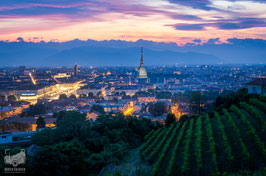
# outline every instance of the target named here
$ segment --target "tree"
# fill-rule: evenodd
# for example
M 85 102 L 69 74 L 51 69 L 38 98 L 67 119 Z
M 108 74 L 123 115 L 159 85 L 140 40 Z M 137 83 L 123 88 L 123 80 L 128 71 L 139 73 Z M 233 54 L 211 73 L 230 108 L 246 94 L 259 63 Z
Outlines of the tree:
M 223 97 L 219 95 L 219 96 L 216 97 L 216 100 L 214 104 L 216 107 L 221 106 L 219 105 L 223 104 Z
M 79 98 L 84 98 L 88 96 L 87 94 L 80 94 Z
M 121 160 L 122 160 L 125 155 L 127 150 L 126 151 L 126 146 L 124 142 L 120 142 L 118 143 L 110 144 L 109 146 L 105 148 L 105 149 L 102 153 L 104 157 L 104 158 L 108 158 L 108 160 L 111 160 L 109 161 L 117 163 Z
M 174 114 L 169 113 L 166 118 L 165 124 L 167 128 L 168 127 L 173 123 L 176 122 L 176 118 L 175 118 Z
M 72 93 L 69 97 L 69 98 L 76 99 L 76 96 L 73 94 Z
M 36 122 L 37 126 L 37 128 L 45 128 L 45 121 L 43 117 L 39 116 L 39 117 Z
M 88 175 L 88 171 L 87 166 L 88 166 L 87 159 L 89 156 L 89 151 L 85 149 L 84 145 L 75 138 L 76 139 L 70 140 L 72 141 L 61 142 L 55 145 L 54 150 L 54 151 L 62 154 L 68 157 L 68 161 L 67 165 L 69 166 L 69 171 L 70 175 Z
M 168 91 L 160 91 L 162 92 L 158 92 L 156 95 L 156 98 L 159 99 L 171 99 L 172 95 L 172 93 Z
M 149 112 L 154 116 L 158 116 L 162 115 L 162 114 L 167 112 L 167 107 L 165 103 L 163 102 L 159 102 L 155 103 L 150 103 L 149 106 Z
M 97 93 L 97 97 L 101 97 L 102 93 L 102 91 L 100 91 Z
M 123 98 L 121 99 L 130 99 L 131 98 L 130 95 L 126 95 L 121 97 Z
M 121 97 L 126 96 L 126 92 L 124 91 L 123 90 L 120 94 L 120 96 L 123 96 Z
M 54 114 L 54 117 L 58 118 L 56 129 L 46 128 L 38 132 L 32 136 L 32 143 L 36 144 L 42 147 L 42 150 L 34 155 L 30 167 L 35 176 L 39 169 L 39 175 L 50 175 L 53 173 L 57 175 L 94 175 L 100 172 L 103 167 L 110 163 L 119 163 L 124 157 L 129 148 L 138 147 L 143 142 L 144 138 L 151 130 L 159 128 L 158 124 L 151 123 L 151 120 L 144 118 L 138 118 L 129 116 L 125 117 L 121 114 L 114 116 L 107 114 L 100 115 L 93 123 L 87 120 L 85 115 L 78 112 L 71 111 L 59 112 Z
M 60 100 L 65 99 L 67 99 L 67 95 L 65 94 L 61 94 L 59 97 Z
M 34 105 L 30 105 L 29 109 L 28 110 L 23 112 L 21 115 L 22 117 L 27 116 L 32 116 L 44 114 L 48 111 L 46 110 L 49 109 L 48 107 L 41 103 L 38 103 Z
M 104 108 L 102 106 L 98 105 L 93 105 L 90 110 L 90 114 L 92 112 L 97 112 L 101 114 L 105 113 Z
M 49 145 L 53 145 L 56 141 L 55 136 L 56 130 L 49 128 L 44 128 L 43 130 L 39 131 L 33 135 L 31 139 L 34 144 L 42 146 Z
M 223 93 L 219 96 L 217 96 L 215 103 L 214 102 L 215 107 L 214 109 L 219 112 L 221 112 L 223 108 L 227 109 L 228 108 L 232 106 L 232 105 L 236 105 L 240 103 L 241 102 L 246 102 L 251 98 L 258 98 L 258 95 L 254 94 L 249 94 L 247 89 L 245 88 L 241 89 L 240 89 L 236 92 L 232 92 L 228 91 L 224 93 Z
M 178 93 L 174 93 L 172 97 L 172 103 L 186 102 L 187 104 L 188 100 L 188 95 L 183 94 L 180 92 Z
M 112 101 L 113 103 L 117 103 L 118 101 L 118 99 L 117 98 L 113 98 Z
M 73 139 L 76 138 L 80 140 L 82 140 L 86 139 L 87 135 L 87 131 L 89 127 L 89 123 L 86 120 L 86 115 L 79 112 L 71 111 L 67 112 L 66 112 L 62 119 L 58 120 L 56 125 L 57 125 L 55 136 L 55 141 L 59 140 L 64 141 L 68 141 Z
M 188 115 L 182 115 L 179 120 L 178 122 L 181 122 L 179 123 L 184 122 L 191 119 L 190 118 Z
M 104 167 L 106 163 L 105 164 L 104 156 L 101 154 L 93 153 L 95 154 L 92 154 L 88 161 L 89 165 L 89 170 L 91 171 L 95 170 L 99 170 L 103 168 Z
M 56 118 L 56 123 L 65 117 L 66 113 L 66 111 L 58 111 L 60 112 L 55 112 L 53 115 L 54 118 Z
M 199 114 L 201 113 L 200 109 L 201 99 L 201 92 L 199 91 L 192 91 L 190 95 L 190 103 L 192 111 Z
M 15 95 L 9 95 L 8 97 L 8 101 L 17 101 L 17 99 Z
M 94 96 L 95 95 L 91 92 L 89 92 L 88 95 L 88 97 L 93 98 Z
M 43 147 L 39 152 L 38 150 L 31 160 L 29 164 L 30 170 L 30 175 L 52 175 L 67 176 L 71 175 L 69 173 L 68 159 L 70 159 L 65 155 L 61 153 L 54 150 L 54 147 L 50 146 L 46 147 Z

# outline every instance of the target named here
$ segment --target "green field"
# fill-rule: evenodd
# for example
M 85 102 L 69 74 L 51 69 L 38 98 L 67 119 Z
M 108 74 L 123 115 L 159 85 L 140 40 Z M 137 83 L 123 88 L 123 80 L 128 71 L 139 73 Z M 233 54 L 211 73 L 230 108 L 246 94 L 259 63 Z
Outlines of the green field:
M 175 175 L 217 175 L 250 172 L 260 170 L 259 176 L 265 167 L 266 151 L 265 147 L 266 135 L 266 104 L 264 100 L 250 99 L 248 103 L 240 102 L 238 107 L 234 105 L 227 109 L 223 109 L 221 113 L 215 112 L 193 118 L 189 118 L 171 126 L 168 128 L 160 129 L 150 132 L 145 138 L 145 142 L 140 148 L 140 154 L 143 161 L 147 161 L 153 167 L 150 175 L 154 176 L 158 175 L 162 176 Z

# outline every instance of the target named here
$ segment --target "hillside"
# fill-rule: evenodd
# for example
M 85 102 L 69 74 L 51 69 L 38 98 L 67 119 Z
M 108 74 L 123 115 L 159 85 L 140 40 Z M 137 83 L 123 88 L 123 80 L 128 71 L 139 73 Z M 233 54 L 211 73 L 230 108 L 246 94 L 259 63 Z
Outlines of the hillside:
M 238 108 L 235 104 L 228 109 L 223 109 L 222 113 L 214 112 L 198 117 L 185 119 L 170 127 L 151 132 L 145 137 L 146 141 L 141 147 L 140 151 L 142 159 L 153 165 L 152 176 L 158 175 L 162 176 L 173 175 L 221 175 L 224 173 L 241 173 L 244 171 L 252 171 L 264 168 L 266 155 L 265 145 L 266 137 L 265 133 L 266 127 L 266 109 L 265 96 L 259 100 L 250 98 L 248 103 L 240 102 Z
M 134 66 L 139 65 L 140 53 L 140 46 L 144 46 L 144 55 L 145 65 L 155 65 L 196 64 L 211 64 L 224 63 L 228 64 L 241 63 L 251 63 L 256 64 L 265 63 L 266 52 L 264 52 L 266 48 L 266 40 L 256 39 L 235 39 L 237 38 L 228 39 L 227 42 L 217 44 L 211 39 L 202 44 L 188 43 L 184 45 L 178 45 L 175 43 L 156 42 L 144 40 L 138 40 L 134 42 L 119 40 L 106 40 L 102 41 L 90 40 L 83 41 L 77 39 L 64 42 L 46 42 L 42 41 L 38 42 L 25 42 L 21 37 L 18 42 L 0 41 L 0 50 L 1 66 L 12 66 L 16 65 L 37 66 L 72 66 L 76 63 L 82 66 Z

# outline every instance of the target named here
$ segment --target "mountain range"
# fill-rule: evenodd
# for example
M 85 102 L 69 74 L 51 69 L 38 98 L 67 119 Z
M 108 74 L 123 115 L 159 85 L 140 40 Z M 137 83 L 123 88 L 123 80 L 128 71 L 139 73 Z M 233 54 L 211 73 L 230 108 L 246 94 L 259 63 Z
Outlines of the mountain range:
M 77 39 L 65 42 L 46 42 L 42 41 L 38 42 L 26 42 L 20 37 L 14 42 L 0 41 L 0 66 L 17 66 L 21 65 L 32 66 L 70 66 L 76 63 L 82 66 L 135 66 L 139 65 L 140 57 L 140 46 L 144 46 L 144 59 L 145 65 L 165 65 L 188 64 L 216 64 L 220 63 L 231 64 L 239 63 L 240 64 L 266 64 L 266 40 L 260 39 L 239 39 L 235 38 L 229 39 L 225 42 L 221 42 L 219 38 L 215 39 L 209 39 L 208 41 L 204 42 L 198 39 L 192 42 L 181 45 L 174 43 L 169 43 L 149 41 L 140 39 L 135 42 L 131 42 L 119 40 L 103 40 L 105 41 L 88 40 L 84 41 Z

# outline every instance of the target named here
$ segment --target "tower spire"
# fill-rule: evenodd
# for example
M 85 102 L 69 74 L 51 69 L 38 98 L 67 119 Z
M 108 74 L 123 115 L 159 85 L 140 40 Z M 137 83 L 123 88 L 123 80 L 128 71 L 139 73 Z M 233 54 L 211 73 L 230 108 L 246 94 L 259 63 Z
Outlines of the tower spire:
M 141 47 L 141 60 L 140 65 L 143 66 L 144 66 L 143 53 L 143 47 Z

